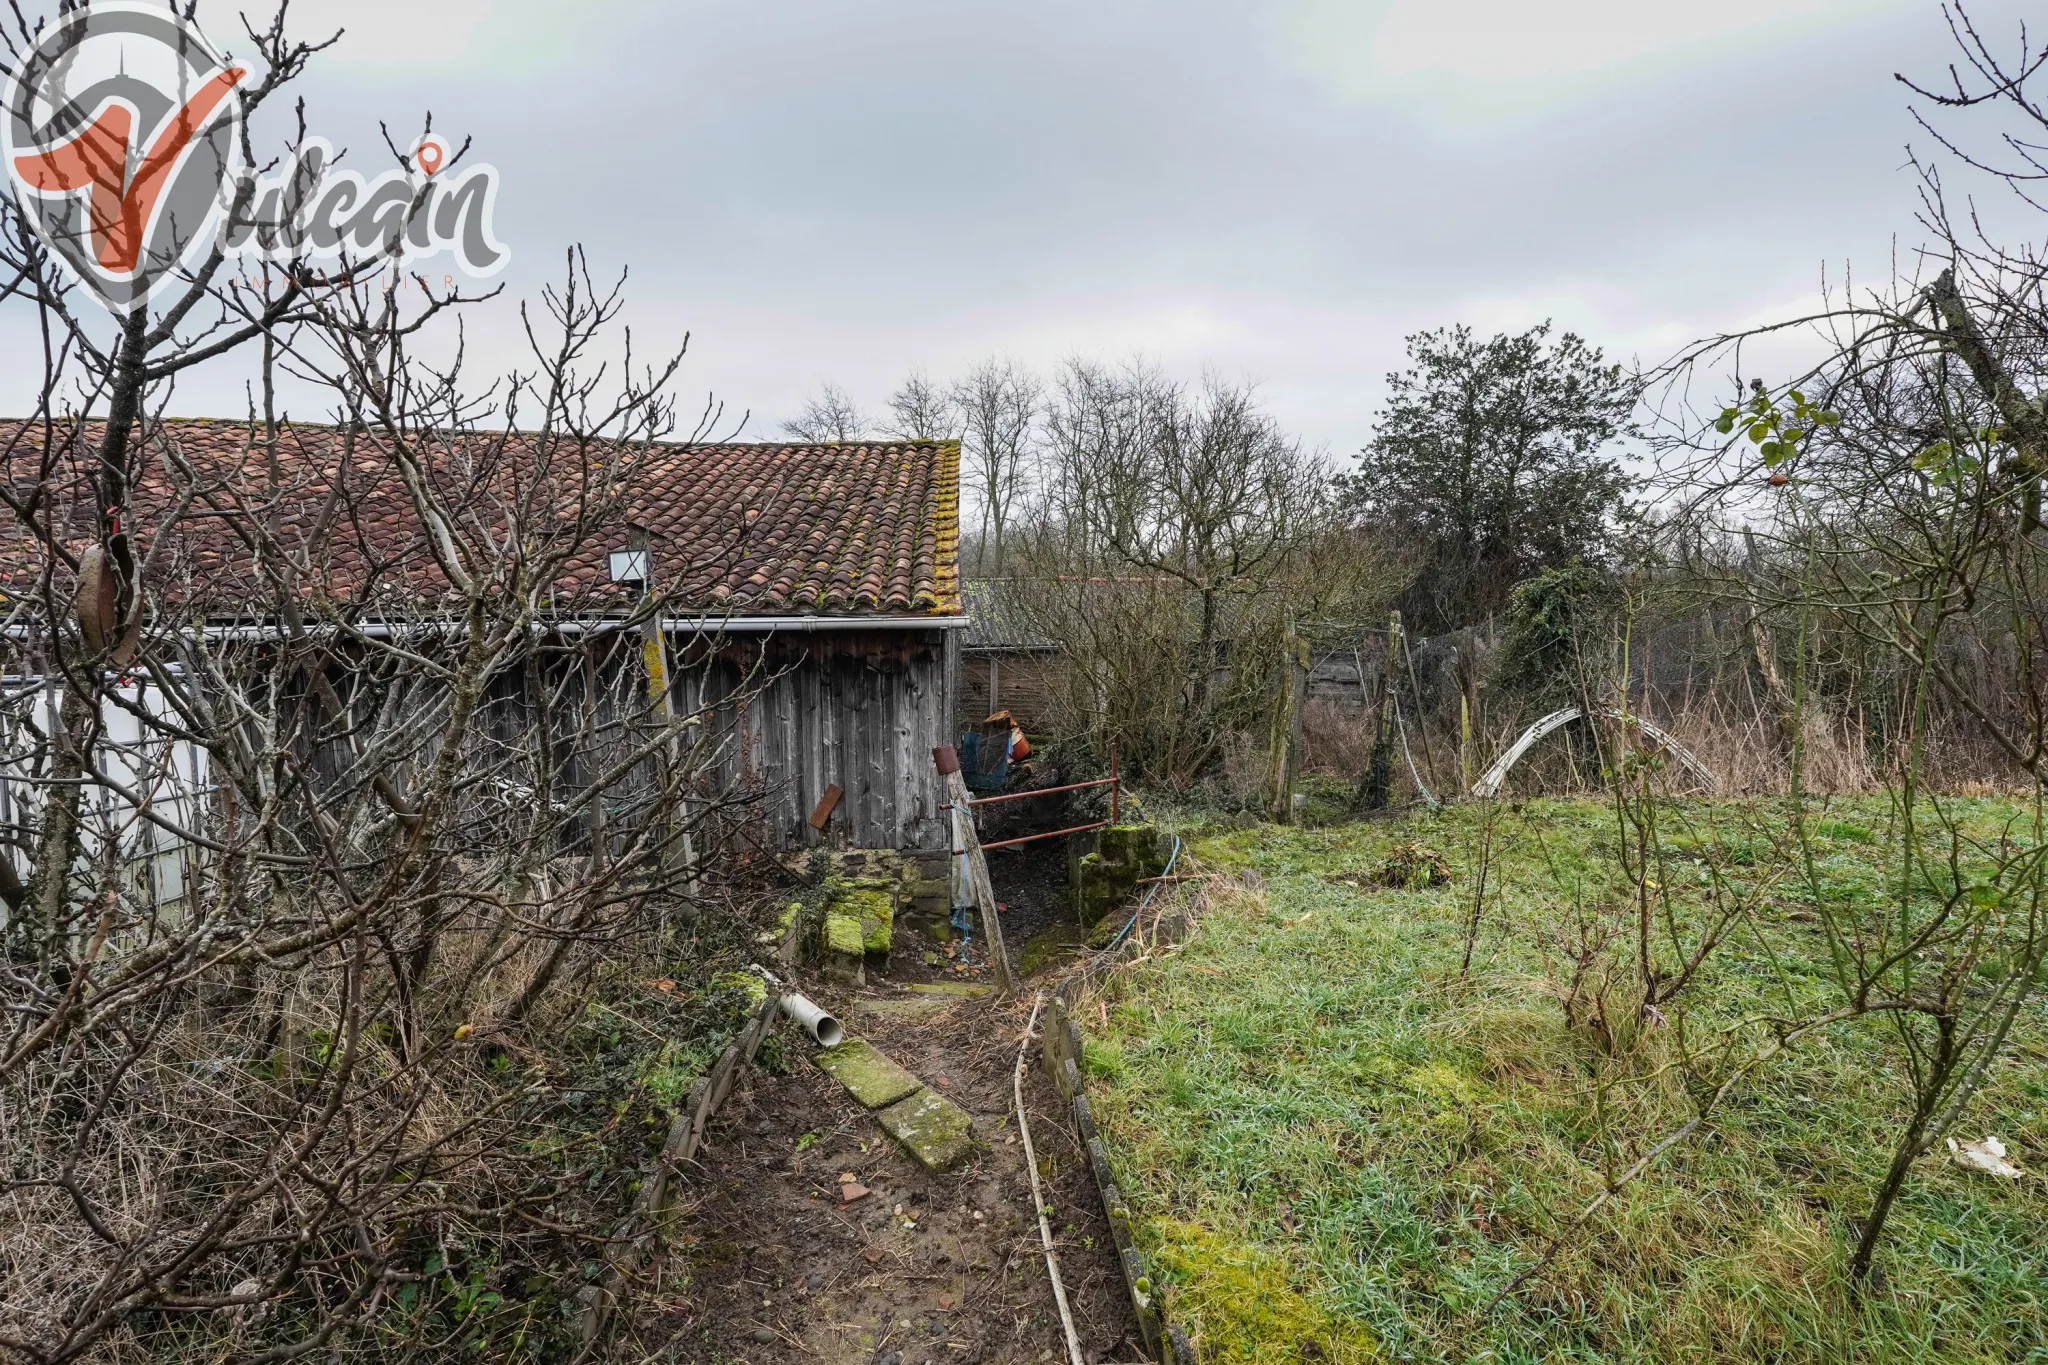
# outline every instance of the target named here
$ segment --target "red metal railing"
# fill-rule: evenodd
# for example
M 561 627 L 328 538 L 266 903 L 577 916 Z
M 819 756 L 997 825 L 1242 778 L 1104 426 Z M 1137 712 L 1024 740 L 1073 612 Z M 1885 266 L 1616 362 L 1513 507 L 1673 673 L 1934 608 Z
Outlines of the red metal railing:
M 1110 755 L 1111 775 L 1106 778 L 1048 788 L 970 799 L 967 804 L 976 807 L 1023 799 L 1105 787 L 1110 788 L 1111 810 L 1110 819 L 1058 830 L 981 844 L 983 851 L 1012 846 L 1105 828 L 1120 822 L 1120 771 L 1116 749 L 1112 747 Z

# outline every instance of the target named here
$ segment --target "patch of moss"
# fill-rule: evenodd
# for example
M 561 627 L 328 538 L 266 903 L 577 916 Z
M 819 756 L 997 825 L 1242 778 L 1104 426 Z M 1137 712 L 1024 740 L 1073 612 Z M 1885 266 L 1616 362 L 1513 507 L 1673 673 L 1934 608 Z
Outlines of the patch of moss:
M 824 945 L 828 952 L 856 956 L 864 954 L 864 942 L 861 924 L 858 918 L 835 909 L 827 913 L 824 919 L 823 930 Z
M 1087 946 L 1099 950 L 1108 948 L 1132 921 L 1132 914 L 1129 910 L 1120 907 L 1112 909 L 1096 921 L 1087 933 L 1085 940 Z
M 728 971 L 714 975 L 709 984 L 712 990 L 737 996 L 740 1008 L 750 1010 L 759 1006 L 766 998 L 767 989 L 765 981 L 756 973 L 745 971 Z
M 1128 824 L 1109 827 L 1100 832 L 1098 849 L 1104 862 L 1123 863 L 1150 870 L 1149 875 L 1156 875 L 1155 864 L 1163 865 L 1164 860 L 1159 851 L 1159 833 L 1152 824 Z
M 835 1078 L 865 1107 L 874 1109 L 893 1104 L 922 1089 L 918 1079 L 864 1039 L 855 1037 L 817 1054 L 814 1061 L 819 1068 Z
M 855 919 L 860 927 L 863 949 L 869 953 L 887 954 L 891 949 L 894 913 L 894 901 L 886 891 L 875 889 L 859 889 L 846 892 L 834 905 L 835 912 Z
M 805 907 L 800 900 L 789 904 L 775 919 L 771 925 L 756 936 L 756 943 L 765 946 L 777 946 L 796 928 Z
M 1033 976 L 1082 944 L 1086 938 L 1079 926 L 1065 921 L 1060 921 L 1028 940 L 1024 948 L 1020 969 L 1025 977 Z
M 1161 1218 L 1142 1225 L 1140 1242 L 1163 1281 L 1168 1319 L 1190 1334 L 1203 1361 L 1216 1365 L 1280 1365 L 1284 1362 L 1324 1362 L 1328 1365 L 1365 1365 L 1383 1360 L 1376 1340 L 1357 1323 L 1342 1321 L 1295 1286 L 1286 1261 L 1270 1251 L 1235 1241 L 1201 1224 Z

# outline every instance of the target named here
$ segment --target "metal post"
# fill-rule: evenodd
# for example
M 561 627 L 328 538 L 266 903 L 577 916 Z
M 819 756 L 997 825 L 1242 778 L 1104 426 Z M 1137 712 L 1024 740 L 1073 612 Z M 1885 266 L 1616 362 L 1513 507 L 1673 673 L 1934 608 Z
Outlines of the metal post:
M 1120 775 L 1118 763 L 1118 755 L 1116 746 L 1113 742 L 1110 749 L 1111 771 L 1111 825 L 1120 824 Z

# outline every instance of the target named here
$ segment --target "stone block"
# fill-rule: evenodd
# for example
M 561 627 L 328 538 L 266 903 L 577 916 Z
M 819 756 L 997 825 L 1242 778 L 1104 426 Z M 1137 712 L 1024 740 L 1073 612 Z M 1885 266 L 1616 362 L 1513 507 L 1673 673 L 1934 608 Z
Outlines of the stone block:
M 877 1121 L 928 1170 L 939 1173 L 959 1164 L 973 1151 L 974 1141 L 971 1117 L 957 1105 L 930 1089 L 922 1089 L 877 1114 Z
M 877 1109 L 894 1104 L 922 1088 L 919 1080 L 871 1044 L 860 1038 L 849 1038 L 838 1046 L 819 1052 L 814 1058 L 816 1065 L 836 1080 L 866 1108 Z
M 1073 885 L 1077 918 L 1084 924 L 1096 924 L 1136 895 L 1139 881 L 1163 874 L 1166 860 L 1158 830 L 1150 824 L 1116 825 L 1100 832 L 1097 850 L 1080 857 L 1073 866 Z
M 891 948 L 896 904 L 886 890 L 864 887 L 846 893 L 835 905 L 835 911 L 857 919 L 860 926 L 863 951 L 868 954 L 886 957 Z
M 1153 869 L 1140 875 L 1158 875 L 1166 859 L 1160 848 L 1160 838 L 1157 828 L 1150 824 L 1127 824 L 1106 828 L 1100 834 L 1097 849 L 1105 862 L 1124 863 Z
M 864 984 L 865 940 L 860 918 L 837 909 L 828 909 L 824 918 L 821 936 L 821 964 L 827 976 L 837 980 Z

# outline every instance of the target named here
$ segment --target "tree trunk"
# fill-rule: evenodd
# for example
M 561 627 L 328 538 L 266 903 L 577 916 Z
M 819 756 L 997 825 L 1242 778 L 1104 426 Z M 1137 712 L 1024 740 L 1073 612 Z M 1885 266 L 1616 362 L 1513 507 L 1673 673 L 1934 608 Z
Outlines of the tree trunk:
M 141 410 L 147 310 L 138 310 L 124 325 L 109 392 L 109 412 L 94 482 L 105 572 L 113 573 L 113 611 L 107 619 L 95 618 L 99 638 L 86 647 L 93 652 L 65 677 L 58 719 L 59 734 L 49 776 L 45 824 L 14 932 L 10 936 L 16 952 L 41 953 L 46 961 L 58 961 L 67 929 L 63 908 L 71 870 L 82 848 L 80 811 L 86 773 L 99 730 L 99 674 L 106 649 L 120 650 L 129 637 L 128 616 L 135 607 L 132 579 L 134 559 L 122 521 L 127 489 L 127 459 L 130 431 Z M 95 612 L 102 594 L 94 591 L 95 602 L 80 605 Z
M 1917 1091 L 1916 1106 L 1861 1229 L 1858 1245 L 1850 1263 L 1851 1284 L 1862 1285 L 1873 1266 L 1875 1252 L 1890 1212 L 1915 1160 L 1924 1153 L 1928 1140 L 1928 1128 L 1959 1061 L 1954 1019 L 1942 1017 L 1936 1019 L 1939 1039 L 1934 1056 Z
M 1283 646 L 1275 710 L 1269 737 L 1269 764 L 1271 799 L 1270 816 L 1277 823 L 1290 823 L 1292 818 L 1292 799 L 1298 771 L 1302 744 L 1303 710 L 1308 668 L 1306 643 L 1296 635 L 1291 613 Z

